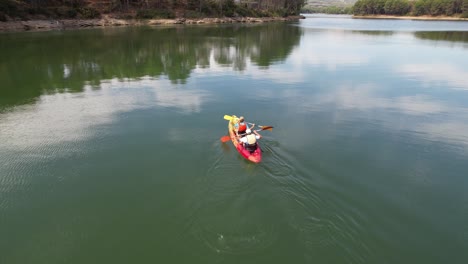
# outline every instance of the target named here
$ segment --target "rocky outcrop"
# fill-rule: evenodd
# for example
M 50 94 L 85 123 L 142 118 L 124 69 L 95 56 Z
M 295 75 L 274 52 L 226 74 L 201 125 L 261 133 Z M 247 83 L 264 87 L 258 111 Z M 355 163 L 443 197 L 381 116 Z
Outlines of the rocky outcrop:
M 9 31 L 37 31 L 58 30 L 84 28 L 99 27 L 127 26 L 132 25 L 154 25 L 199 24 L 216 24 L 239 23 L 260 23 L 276 21 L 290 21 L 304 19 L 304 16 L 278 17 L 270 17 L 254 18 L 256 17 L 218 18 L 188 19 L 184 18 L 170 19 L 153 19 L 143 20 L 129 19 L 131 20 L 113 18 L 108 16 L 105 16 L 99 19 L 92 19 L 82 20 L 78 19 L 70 20 L 41 20 L 19 21 L 0 22 L 0 31 L 4 32 Z

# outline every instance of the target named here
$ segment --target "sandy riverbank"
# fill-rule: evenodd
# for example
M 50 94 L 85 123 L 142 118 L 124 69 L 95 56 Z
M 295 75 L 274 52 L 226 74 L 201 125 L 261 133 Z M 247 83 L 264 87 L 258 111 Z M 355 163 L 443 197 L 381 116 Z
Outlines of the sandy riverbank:
M 364 16 L 354 15 L 353 18 L 360 19 L 394 19 L 415 20 L 422 20 L 443 21 L 468 21 L 468 18 L 455 17 L 443 16 L 399 16 L 379 15 L 366 15 Z
M 306 18 L 302 16 L 280 17 L 265 17 L 259 18 L 253 17 L 227 18 L 214 18 L 192 19 L 179 18 L 175 19 L 150 19 L 146 20 L 126 19 L 119 19 L 108 16 L 104 16 L 99 19 L 77 20 L 37 20 L 0 22 L 0 32 L 31 31 L 44 31 L 53 30 L 76 29 L 80 28 L 103 27 L 128 26 L 137 25 L 164 25 L 187 24 L 217 24 L 240 23 L 260 23 L 278 21 L 292 21 Z

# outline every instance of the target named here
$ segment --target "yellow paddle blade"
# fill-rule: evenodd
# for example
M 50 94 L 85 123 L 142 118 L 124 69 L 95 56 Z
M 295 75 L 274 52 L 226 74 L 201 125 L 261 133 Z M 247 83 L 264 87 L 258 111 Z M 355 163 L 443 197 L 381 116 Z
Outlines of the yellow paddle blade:
M 230 121 L 231 121 L 233 117 L 228 115 L 224 115 L 224 119 Z

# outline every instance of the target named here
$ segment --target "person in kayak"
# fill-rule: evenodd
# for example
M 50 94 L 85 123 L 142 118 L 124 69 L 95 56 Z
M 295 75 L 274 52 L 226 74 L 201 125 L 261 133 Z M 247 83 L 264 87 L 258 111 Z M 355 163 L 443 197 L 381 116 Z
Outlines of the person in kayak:
M 249 128 L 246 123 L 243 116 L 241 116 L 240 115 L 239 120 L 234 126 L 235 132 L 237 137 L 242 137 L 246 135 L 246 130 L 249 129 L 251 130 L 255 125 L 256 124 L 251 124 L 253 125 Z
M 254 129 L 252 134 L 252 130 L 248 128 L 247 130 L 246 128 L 246 132 L 245 136 L 244 136 L 239 139 L 239 142 L 243 144 L 244 148 L 248 150 L 251 154 L 252 153 L 257 149 L 257 140 L 261 139 L 263 137 L 256 131 Z

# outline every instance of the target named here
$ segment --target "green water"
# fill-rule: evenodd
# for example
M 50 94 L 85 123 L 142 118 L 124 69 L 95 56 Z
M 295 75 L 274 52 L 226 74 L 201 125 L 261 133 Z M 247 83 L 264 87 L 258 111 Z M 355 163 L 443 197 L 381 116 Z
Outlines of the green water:
M 382 20 L 354 20 L 347 17 L 313 16 L 295 23 L 271 23 L 260 25 L 225 25 L 221 26 L 112 28 L 72 31 L 0 34 L 0 263 L 270 263 L 466 263 L 468 259 L 468 29 L 468 23 Z M 228 132 L 224 114 L 244 115 L 249 122 L 274 126 L 273 131 L 262 131 L 263 162 L 259 164 L 250 163 L 239 155 L 230 142 L 221 143 L 219 139 Z

